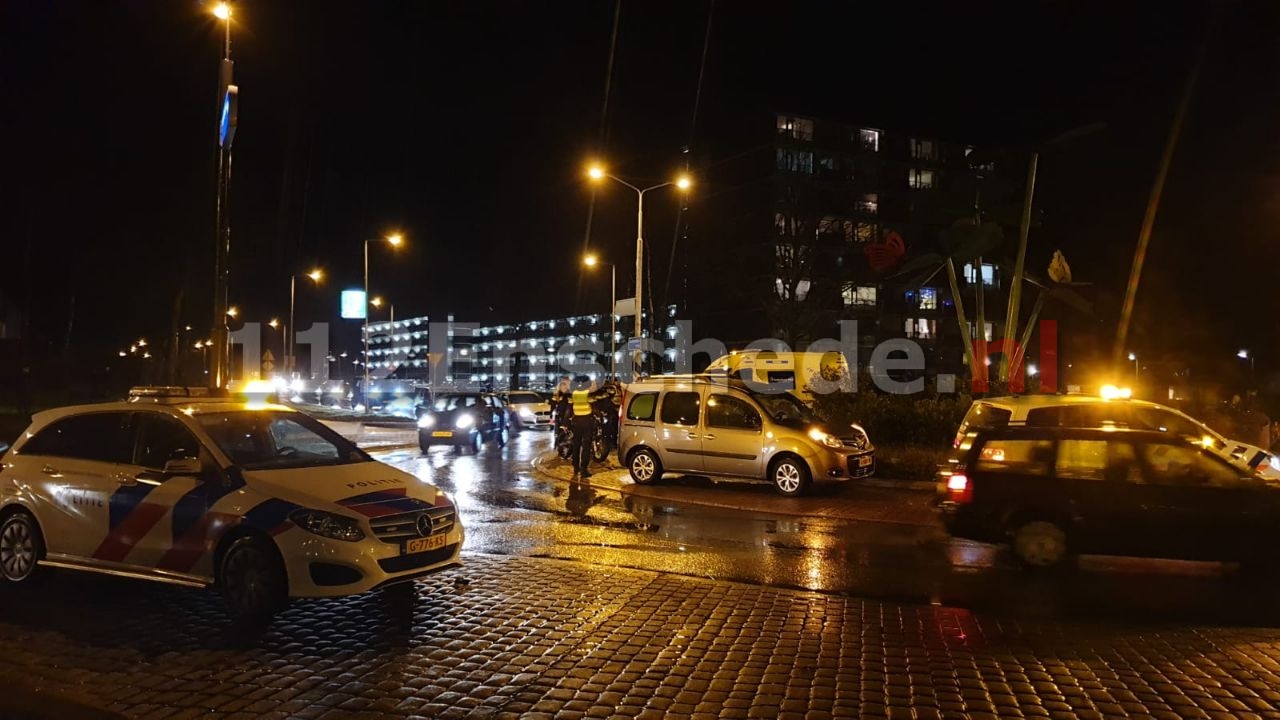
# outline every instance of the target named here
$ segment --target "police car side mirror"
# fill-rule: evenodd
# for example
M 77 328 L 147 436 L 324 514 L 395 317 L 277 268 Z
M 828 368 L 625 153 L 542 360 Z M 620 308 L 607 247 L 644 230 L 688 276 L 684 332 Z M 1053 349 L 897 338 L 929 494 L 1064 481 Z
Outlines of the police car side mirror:
M 201 461 L 197 458 L 171 459 L 165 463 L 163 470 L 166 475 L 185 476 L 190 476 L 199 475 L 203 469 Z

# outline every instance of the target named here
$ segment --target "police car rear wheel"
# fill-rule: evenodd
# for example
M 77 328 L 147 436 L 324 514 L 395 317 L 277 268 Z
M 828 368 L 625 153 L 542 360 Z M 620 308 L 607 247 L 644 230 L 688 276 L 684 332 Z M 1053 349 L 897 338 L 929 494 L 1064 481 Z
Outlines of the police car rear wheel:
M 229 610 L 236 618 L 244 620 L 267 620 L 287 604 L 287 581 L 283 564 L 278 553 L 264 540 L 251 536 L 245 536 L 234 541 L 223 556 L 219 578 L 223 596 Z
M 43 546 L 39 530 L 33 517 L 25 511 L 16 511 L 7 517 L 0 526 L 0 576 L 11 582 L 21 582 L 31 577 L 43 552 Z

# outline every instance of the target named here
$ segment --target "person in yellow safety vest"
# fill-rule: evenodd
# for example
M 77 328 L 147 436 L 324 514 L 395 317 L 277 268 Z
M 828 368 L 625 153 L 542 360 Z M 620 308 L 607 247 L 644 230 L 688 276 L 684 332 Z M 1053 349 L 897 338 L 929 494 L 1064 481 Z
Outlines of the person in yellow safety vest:
M 593 412 L 594 383 L 584 378 L 574 383 L 570 399 L 570 420 L 573 433 L 572 448 L 570 458 L 574 465 L 574 480 L 590 477 L 589 465 L 591 458 L 591 447 L 596 428 L 596 423 Z

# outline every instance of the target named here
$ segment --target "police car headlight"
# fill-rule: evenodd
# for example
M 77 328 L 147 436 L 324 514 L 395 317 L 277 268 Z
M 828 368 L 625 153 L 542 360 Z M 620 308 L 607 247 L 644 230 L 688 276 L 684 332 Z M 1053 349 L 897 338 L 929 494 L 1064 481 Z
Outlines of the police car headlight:
M 466 429 L 472 427 L 475 422 L 475 418 L 469 414 L 462 414 L 455 421 L 455 427 L 459 429 Z
M 290 515 L 290 520 L 299 527 L 314 534 L 324 537 L 343 541 L 354 542 L 365 539 L 365 535 L 357 520 L 344 516 L 317 510 L 302 509 L 296 511 Z
M 424 415 L 418 418 L 417 425 L 420 428 L 429 428 L 435 425 L 436 421 L 434 415 Z

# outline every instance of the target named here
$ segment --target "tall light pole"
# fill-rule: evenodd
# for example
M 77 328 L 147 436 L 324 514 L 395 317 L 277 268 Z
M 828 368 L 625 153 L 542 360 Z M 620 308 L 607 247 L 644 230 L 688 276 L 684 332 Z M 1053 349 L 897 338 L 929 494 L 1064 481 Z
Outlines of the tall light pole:
M 642 299 L 644 245 L 643 236 L 643 207 L 644 195 L 651 191 L 673 185 L 682 191 L 686 191 L 692 186 L 692 180 L 686 175 L 679 176 L 674 180 L 651 186 L 642 189 L 607 172 L 603 166 L 594 163 L 588 170 L 588 176 L 595 182 L 608 178 L 637 192 L 637 231 L 635 264 L 636 272 L 634 337 L 638 339 L 642 337 Z M 633 364 L 637 370 L 640 363 L 641 352 L 638 347 L 633 359 Z
M 376 239 L 365 239 L 364 244 L 364 313 L 363 336 L 364 355 L 363 360 L 363 386 L 361 392 L 366 412 L 370 411 L 369 392 L 369 363 L 370 359 L 369 346 L 369 308 L 370 304 L 369 291 L 369 243 L 377 241 L 385 241 L 392 247 L 399 247 L 404 241 L 401 233 L 393 233 L 382 238 Z
M 1254 357 L 1248 349 L 1240 349 L 1236 355 L 1238 358 L 1250 360 L 1251 376 L 1251 382 L 1255 372 Z
M 609 314 L 610 318 L 610 378 L 616 376 L 616 316 L 615 312 L 616 300 L 616 265 L 612 263 L 603 263 L 596 254 L 588 254 L 582 259 L 585 266 L 593 268 L 600 264 L 608 264 L 611 269 L 611 301 Z
M 286 375 L 291 379 L 296 362 L 294 357 L 296 341 L 295 306 L 296 286 L 297 273 L 292 273 L 290 279 L 290 304 L 287 341 L 284 349 L 285 353 L 285 363 Z M 323 271 L 317 268 L 304 275 L 318 285 L 323 277 Z
M 227 317 L 230 233 L 229 220 L 229 192 L 231 173 L 231 150 L 238 119 L 238 88 L 233 82 L 233 63 L 231 59 L 231 28 L 232 8 L 227 2 L 219 2 L 213 8 L 213 13 L 224 25 L 223 57 L 219 65 L 218 92 L 216 107 L 217 128 L 215 134 L 218 150 L 215 215 L 215 235 L 213 325 L 214 358 L 210 383 L 215 388 L 224 388 L 230 377 L 230 359 Z
M 381 297 L 375 297 L 370 300 L 371 305 L 377 308 L 381 308 L 383 304 L 387 304 L 389 308 L 389 322 L 394 323 L 394 304 L 386 301 Z
M 1136 385 L 1139 381 L 1139 363 L 1137 355 L 1133 352 L 1128 352 L 1128 360 L 1134 363 L 1134 368 L 1135 376 L 1134 380 Z

